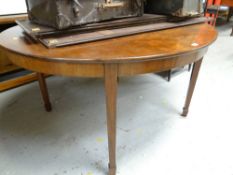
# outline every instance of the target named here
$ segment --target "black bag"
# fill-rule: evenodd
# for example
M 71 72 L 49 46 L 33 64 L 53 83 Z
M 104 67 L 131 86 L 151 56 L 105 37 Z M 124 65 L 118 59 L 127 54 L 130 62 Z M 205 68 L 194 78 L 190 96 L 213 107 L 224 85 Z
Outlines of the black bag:
M 145 8 L 145 12 L 149 13 L 160 14 L 165 14 L 174 16 L 179 17 L 188 17 L 197 16 L 203 13 L 203 0 L 146 0 Z
M 58 29 L 64 29 L 73 26 L 82 25 L 90 23 L 98 22 L 115 19 L 130 17 L 142 16 L 144 8 L 143 0 L 26 0 L 29 18 L 32 21 L 36 23 L 54 27 Z

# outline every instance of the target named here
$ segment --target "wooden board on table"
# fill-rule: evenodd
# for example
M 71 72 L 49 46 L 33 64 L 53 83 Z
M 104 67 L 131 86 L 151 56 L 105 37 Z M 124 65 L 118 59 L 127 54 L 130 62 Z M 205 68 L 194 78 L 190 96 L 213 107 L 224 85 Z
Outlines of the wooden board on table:
M 79 44 L 89 42 L 101 40 L 114 38 L 119 37 L 132 35 L 142 33 L 167 29 L 184 26 L 206 22 L 208 20 L 204 17 L 199 17 L 201 18 L 195 18 L 183 21 L 177 22 L 165 22 L 150 24 L 137 26 L 121 28 L 117 29 L 105 30 L 96 31 L 88 33 L 76 33 L 51 36 L 40 37 L 39 40 L 42 44 L 49 48 L 52 48 L 66 46 L 75 44 Z
M 167 16 L 162 15 L 158 15 L 146 14 L 144 16 L 138 17 L 126 18 L 102 22 L 89 24 L 75 27 L 64 30 L 59 30 L 49 27 L 31 22 L 30 20 L 17 20 L 16 23 L 30 36 L 34 38 L 51 35 L 60 35 L 70 33 L 85 33 L 99 30 L 108 29 L 123 28 L 121 27 L 135 26 L 139 25 L 155 23 L 167 21 Z

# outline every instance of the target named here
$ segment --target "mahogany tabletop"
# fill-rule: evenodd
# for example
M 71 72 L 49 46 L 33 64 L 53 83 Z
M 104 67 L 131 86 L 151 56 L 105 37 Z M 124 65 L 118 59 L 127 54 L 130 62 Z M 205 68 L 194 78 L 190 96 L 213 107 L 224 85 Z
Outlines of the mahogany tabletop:
M 54 62 L 56 61 L 82 63 L 115 63 L 134 62 L 158 59 L 169 56 L 184 54 L 190 52 L 194 52 L 206 47 L 216 39 L 217 33 L 214 28 L 206 24 L 198 24 L 200 25 L 195 25 L 147 33 L 139 34 L 131 36 L 112 39 L 65 47 L 60 48 L 48 49 L 41 44 L 35 43 L 29 40 L 26 40 L 21 28 L 19 27 L 13 27 L 1 33 L 0 38 L 0 45 L 4 48 L 12 52 L 23 55 Z

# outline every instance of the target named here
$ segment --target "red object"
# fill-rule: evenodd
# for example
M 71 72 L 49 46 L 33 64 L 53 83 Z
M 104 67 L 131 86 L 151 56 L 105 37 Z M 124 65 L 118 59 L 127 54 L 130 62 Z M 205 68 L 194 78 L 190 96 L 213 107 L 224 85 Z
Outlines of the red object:
M 208 17 L 212 17 L 213 19 L 213 21 L 209 22 L 209 24 L 215 26 L 218 15 L 219 7 L 221 3 L 221 0 L 207 0 L 206 7 L 205 16 Z
M 216 5 L 220 5 L 221 4 L 221 0 L 215 0 L 214 3 Z

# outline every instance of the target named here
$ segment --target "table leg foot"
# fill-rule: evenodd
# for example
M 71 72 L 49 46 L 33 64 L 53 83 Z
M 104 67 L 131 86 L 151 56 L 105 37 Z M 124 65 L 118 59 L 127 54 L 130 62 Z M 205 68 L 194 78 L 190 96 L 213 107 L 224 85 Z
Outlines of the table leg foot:
M 107 119 L 108 138 L 109 156 L 109 175 L 115 175 L 116 173 L 116 113 L 117 93 L 117 65 L 111 64 L 106 64 L 105 67 L 105 87 L 106 99 Z
M 49 102 L 49 104 L 45 104 L 44 106 L 47 112 L 51 112 L 52 110 L 52 106 Z
M 183 113 L 181 115 L 185 117 L 188 115 L 189 108 L 193 94 L 195 87 L 199 72 L 202 62 L 203 59 L 201 59 L 197 61 L 193 64 L 193 68 L 190 81 L 188 90 L 185 103 L 183 110 Z
M 116 167 L 110 167 L 110 163 L 109 166 L 109 171 L 108 175 L 116 175 Z
M 42 97 L 44 102 L 44 106 L 47 112 L 53 111 L 52 110 L 52 106 L 49 99 L 48 91 L 46 83 L 44 74 L 40 73 L 37 73 L 38 80 L 39 84 Z
M 188 109 L 184 108 L 183 107 L 183 111 L 181 115 L 181 116 L 186 117 L 187 117 L 188 113 Z

